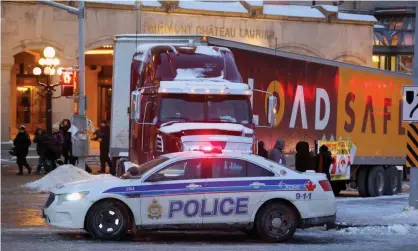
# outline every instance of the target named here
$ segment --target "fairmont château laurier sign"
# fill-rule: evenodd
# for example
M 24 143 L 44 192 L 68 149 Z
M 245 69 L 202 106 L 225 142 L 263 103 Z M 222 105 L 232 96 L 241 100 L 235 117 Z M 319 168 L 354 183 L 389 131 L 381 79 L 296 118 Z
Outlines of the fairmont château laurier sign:
M 222 38 L 234 40 L 265 40 L 260 44 L 270 44 L 275 37 L 274 27 L 270 23 L 269 21 L 261 21 L 242 18 L 236 18 L 217 16 L 207 16 L 183 15 L 152 13 L 142 12 L 142 33 L 151 34 L 183 34 L 187 35 L 194 34 L 220 37 Z

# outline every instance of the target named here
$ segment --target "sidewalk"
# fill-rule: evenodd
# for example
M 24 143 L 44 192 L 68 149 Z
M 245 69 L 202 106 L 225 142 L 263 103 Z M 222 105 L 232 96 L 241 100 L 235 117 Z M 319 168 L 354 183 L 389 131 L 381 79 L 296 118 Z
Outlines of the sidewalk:
M 15 164 L 16 160 L 16 157 L 9 154 L 9 150 L 11 146 L 11 143 L 7 144 L 7 142 L 2 142 L 1 157 L 1 165 L 2 167 L 6 167 L 11 164 Z M 99 161 L 100 149 L 100 142 L 96 141 L 90 141 L 89 150 L 89 156 L 87 157 L 87 161 L 92 162 L 97 162 Z M 38 162 L 38 156 L 36 153 L 36 144 L 32 144 L 29 150 L 29 153 L 27 157 L 27 160 L 30 165 L 36 165 Z

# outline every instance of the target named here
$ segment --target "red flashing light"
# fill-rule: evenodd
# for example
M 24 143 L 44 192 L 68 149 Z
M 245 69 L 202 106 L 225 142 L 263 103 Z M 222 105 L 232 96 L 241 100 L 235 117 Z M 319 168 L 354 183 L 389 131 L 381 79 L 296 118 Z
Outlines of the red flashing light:
M 198 151 L 203 151 L 205 153 L 222 153 L 222 149 L 217 147 L 209 146 L 202 146 L 198 148 Z
M 328 180 L 321 180 L 323 181 L 319 181 L 319 183 L 322 188 L 325 192 L 332 191 L 332 188 Z

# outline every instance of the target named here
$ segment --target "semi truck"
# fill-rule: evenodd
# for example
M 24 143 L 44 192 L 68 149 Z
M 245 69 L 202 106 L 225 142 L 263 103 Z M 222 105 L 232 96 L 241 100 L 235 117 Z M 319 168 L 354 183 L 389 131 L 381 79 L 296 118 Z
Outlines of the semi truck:
M 242 82 L 248 84 L 250 90 L 260 90 L 249 95 L 252 106 L 252 126 L 256 131 L 248 134 L 255 139 L 253 146 L 258 141 L 264 141 L 268 149 L 273 148 L 277 139 L 283 139 L 286 143 L 285 151 L 288 165 L 292 166 L 294 162 L 297 142 L 304 141 L 314 148 L 319 142 L 344 141 L 356 147 L 355 155 L 344 170 L 344 175 L 338 174 L 332 178 L 333 189 L 337 193 L 345 188 L 347 184 L 358 190 L 361 197 L 397 194 L 401 175 L 398 170 L 402 170 L 405 163 L 406 130 L 401 118 L 402 86 L 412 84 L 412 78 L 404 74 L 380 70 L 368 67 L 313 57 L 212 37 L 201 36 L 161 35 L 121 35 L 115 37 L 115 48 L 113 90 L 112 103 L 116 109 L 112 110 L 111 147 L 110 151 L 115 164 L 118 158 L 129 155 L 129 122 L 133 120 L 128 114 L 130 91 L 131 68 L 132 58 L 139 43 L 161 44 L 186 47 L 190 45 L 228 48 L 221 50 L 231 52 Z M 181 127 L 193 123 L 175 120 L 173 126 Z M 160 145 L 156 137 L 152 147 L 155 152 Z M 132 91 L 135 97 L 146 92 L 146 88 L 139 91 Z M 161 81 L 158 90 L 162 92 L 168 90 Z M 172 137 L 171 131 L 168 131 L 167 137 Z M 187 150 L 178 146 L 176 150 Z M 272 126 L 262 127 L 270 122 Z

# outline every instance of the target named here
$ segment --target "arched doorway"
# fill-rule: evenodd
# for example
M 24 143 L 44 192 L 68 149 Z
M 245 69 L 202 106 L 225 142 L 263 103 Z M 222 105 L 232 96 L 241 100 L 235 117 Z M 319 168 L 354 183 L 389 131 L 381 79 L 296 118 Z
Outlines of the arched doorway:
M 14 56 L 15 63 L 12 68 L 11 95 L 11 132 L 13 137 L 20 125 L 25 125 L 30 134 L 40 127 L 44 128 L 46 120 L 46 99 L 41 95 L 42 91 L 42 87 L 37 84 L 37 78 L 32 72 L 33 68 L 36 67 L 41 54 L 40 50 L 38 51 L 26 51 L 19 53 Z M 41 75 L 39 79 L 42 83 L 46 81 L 46 76 Z

